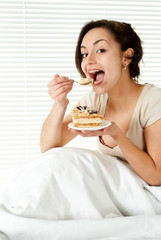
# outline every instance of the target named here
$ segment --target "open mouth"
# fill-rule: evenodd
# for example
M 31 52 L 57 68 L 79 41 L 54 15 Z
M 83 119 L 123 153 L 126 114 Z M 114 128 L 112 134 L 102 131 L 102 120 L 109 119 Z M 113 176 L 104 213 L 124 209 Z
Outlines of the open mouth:
M 93 80 L 93 85 L 95 85 L 99 84 L 103 81 L 104 77 L 104 72 L 101 70 L 92 70 L 94 71 L 90 71 L 89 73 L 90 79 L 91 77 L 94 81 Z

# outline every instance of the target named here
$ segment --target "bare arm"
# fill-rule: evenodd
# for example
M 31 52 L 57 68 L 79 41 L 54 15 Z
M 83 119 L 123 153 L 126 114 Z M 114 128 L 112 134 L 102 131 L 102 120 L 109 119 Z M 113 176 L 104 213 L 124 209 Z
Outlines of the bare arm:
M 41 135 L 40 140 L 40 144 L 41 152 L 44 152 L 54 147 L 59 147 L 64 145 L 74 138 L 77 135 L 67 130 L 68 129 L 68 125 L 72 120 L 72 119 L 70 114 L 64 118 L 65 113 L 67 106 L 69 102 L 67 98 L 67 94 L 71 91 L 73 85 L 73 81 L 68 79 L 67 77 L 60 77 L 59 75 L 55 75 L 53 80 L 48 84 L 49 94 L 54 100 L 54 104 L 49 114 L 42 127 Z
M 144 130 L 145 141 L 146 141 L 147 152 L 145 152 L 141 150 L 134 144 L 122 133 L 119 134 L 116 138 L 117 143 L 121 149 L 126 158 L 129 163 L 139 176 L 149 184 L 152 185 L 161 185 L 161 148 L 160 144 L 161 128 L 161 120 L 160 120 L 148 127 Z
M 78 133 L 82 136 L 89 136 L 87 137 L 93 136 L 110 135 L 116 142 L 125 156 L 127 160 L 136 173 L 145 181 L 150 185 L 157 185 L 155 186 L 161 185 L 161 147 L 160 143 L 161 133 L 161 119 L 158 121 L 146 128 L 145 127 L 144 133 L 147 150 L 146 152 L 143 151 L 136 146 L 121 130 L 113 121 L 112 125 L 107 128 L 103 130 L 93 132 L 91 131 L 81 131 Z M 76 133 L 76 131 L 72 130 L 71 131 Z

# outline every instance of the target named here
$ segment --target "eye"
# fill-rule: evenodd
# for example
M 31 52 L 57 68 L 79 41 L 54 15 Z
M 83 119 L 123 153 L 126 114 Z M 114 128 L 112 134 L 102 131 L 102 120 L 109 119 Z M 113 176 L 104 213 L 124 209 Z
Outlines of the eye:
M 84 53 L 81 55 L 83 59 L 84 58 L 85 58 L 89 55 L 86 53 Z
M 101 53 L 107 52 L 106 51 L 106 49 L 100 49 L 96 52 Z

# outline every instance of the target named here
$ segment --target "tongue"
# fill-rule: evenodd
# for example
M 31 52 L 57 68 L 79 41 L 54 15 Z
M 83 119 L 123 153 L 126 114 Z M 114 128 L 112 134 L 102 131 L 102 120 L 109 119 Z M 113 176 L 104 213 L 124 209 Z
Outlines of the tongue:
M 104 72 L 99 72 L 96 77 L 95 81 L 103 81 L 104 76 Z

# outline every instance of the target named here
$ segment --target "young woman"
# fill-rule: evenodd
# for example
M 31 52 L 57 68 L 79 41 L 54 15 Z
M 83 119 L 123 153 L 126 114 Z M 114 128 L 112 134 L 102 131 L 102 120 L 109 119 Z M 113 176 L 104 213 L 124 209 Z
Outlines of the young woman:
M 42 128 L 41 141 L 41 149 L 43 153 L 40 158 L 27 164 L 16 176 L 0 199 L 0 207 L 4 208 L 11 213 L 26 217 L 56 220 L 61 219 L 97 219 L 116 216 L 147 215 L 161 214 L 161 167 L 161 149 L 160 145 L 161 127 L 161 89 L 149 84 L 140 84 L 136 81 L 140 73 L 138 64 L 142 57 L 141 41 L 129 24 L 112 21 L 102 20 L 90 22 L 84 26 L 80 33 L 76 50 L 76 65 L 81 75 L 93 77 L 94 81 L 92 90 L 80 100 L 78 104 L 96 108 L 108 120 L 112 123 L 108 128 L 96 131 L 79 131 L 68 128 L 68 124 L 72 121 L 71 114 L 64 118 L 68 102 L 67 94 L 72 90 L 73 80 L 56 75 L 49 85 L 49 93 L 54 101 L 53 107 Z M 77 135 L 85 137 L 97 136 L 99 150 L 92 151 L 87 149 L 62 147 Z
M 97 108 L 101 114 L 103 114 L 105 119 L 111 121 L 112 125 L 100 131 L 79 131 L 68 129 L 68 124 L 72 121 L 71 114 L 64 118 L 65 111 L 69 102 L 66 95 L 72 90 L 73 80 L 57 75 L 55 75 L 53 80 L 49 84 L 49 93 L 54 101 L 53 107 L 42 128 L 41 141 L 41 150 L 44 152 L 51 148 L 63 146 L 79 134 L 84 137 L 94 136 L 98 136 L 98 146 L 101 151 L 107 154 L 118 158 L 128 162 L 135 172 L 146 182 L 150 185 L 161 185 L 161 149 L 160 145 L 161 127 L 161 89 L 151 84 L 139 84 L 137 80 L 140 74 L 139 63 L 142 58 L 143 53 L 140 38 L 132 28 L 130 24 L 113 21 L 101 20 L 87 23 L 82 29 L 80 33 L 76 49 L 76 66 L 82 76 L 85 77 L 89 76 L 94 79 L 93 90 L 81 100 L 78 104 L 85 105 Z

